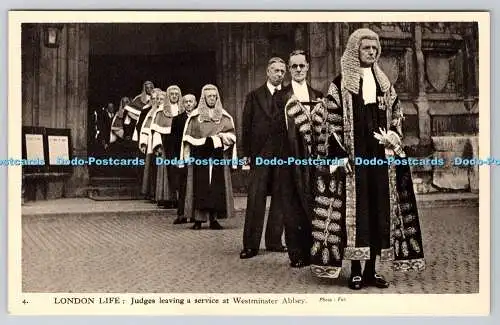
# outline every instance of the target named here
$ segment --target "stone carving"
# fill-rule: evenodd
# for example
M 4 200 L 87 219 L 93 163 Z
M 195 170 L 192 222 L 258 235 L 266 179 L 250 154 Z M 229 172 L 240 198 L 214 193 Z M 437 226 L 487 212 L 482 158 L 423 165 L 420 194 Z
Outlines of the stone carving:
M 376 32 L 382 33 L 386 32 L 391 33 L 407 33 L 411 31 L 411 27 L 412 23 L 406 22 L 380 22 L 376 23 L 370 23 L 368 27 L 372 29 Z
M 443 91 L 448 82 L 450 74 L 450 64 L 448 59 L 442 57 L 428 56 L 426 59 L 426 70 L 427 78 L 430 84 L 434 89 L 435 91 L 439 92 Z
M 323 56 L 327 54 L 327 40 L 324 35 L 325 34 L 316 33 L 310 35 L 310 44 L 311 42 L 310 53 L 311 57 L 318 57 Z
M 424 35 L 430 34 L 434 33 L 434 34 L 438 33 L 439 34 L 459 34 L 457 35 L 463 34 L 463 23 L 455 22 L 423 22 L 422 25 L 423 25 L 423 29 Z
M 453 166 L 453 159 L 457 157 L 467 158 L 471 158 L 478 153 L 477 137 L 473 136 L 437 136 L 431 138 L 436 151 L 433 156 L 448 160 L 444 167 L 434 166 L 433 171 L 433 185 L 441 189 L 456 190 L 466 190 L 472 188 L 477 188 L 477 170 L 472 166 Z
M 407 76 L 406 65 L 408 64 L 407 59 L 404 52 L 394 51 L 389 51 L 391 52 L 381 56 L 379 60 L 379 63 L 382 69 L 388 77 L 390 81 L 394 86 L 398 93 L 405 93 L 409 92 L 407 81 Z
M 382 69 L 389 79 L 392 84 L 396 84 L 397 80 L 398 80 L 399 72 L 400 69 L 399 64 L 400 58 L 396 58 L 395 56 L 381 56 L 379 60 L 379 64 Z

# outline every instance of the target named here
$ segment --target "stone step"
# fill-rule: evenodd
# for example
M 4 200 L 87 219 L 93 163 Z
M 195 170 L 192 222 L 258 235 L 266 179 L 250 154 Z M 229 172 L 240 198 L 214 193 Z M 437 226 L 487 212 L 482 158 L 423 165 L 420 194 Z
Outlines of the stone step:
M 125 185 L 137 185 L 139 181 L 137 178 L 131 177 L 91 177 L 90 180 L 90 185 L 93 186 L 109 186 L 109 187 Z
M 432 139 L 433 144 L 436 151 L 449 152 L 459 152 L 467 156 L 472 155 L 474 147 L 478 144 L 477 140 L 478 136 L 460 136 L 433 136 Z
M 87 197 L 93 200 L 100 201 L 125 200 L 139 200 L 143 199 L 143 195 L 140 192 L 141 188 L 137 185 L 126 185 L 122 186 L 102 186 L 98 187 L 96 186 L 87 188 Z
M 88 217 L 93 216 L 111 216 L 115 215 L 122 216 L 147 216 L 152 215 L 165 216 L 169 215 L 173 217 L 177 214 L 175 209 L 160 209 L 156 205 L 145 200 L 116 200 L 100 201 L 87 198 L 67 198 L 62 199 L 27 202 L 22 205 L 22 213 L 23 217 L 27 216 L 48 217 L 52 218 L 79 215 Z M 422 194 L 416 196 L 418 209 L 429 209 L 441 207 L 479 207 L 479 195 L 474 193 L 464 193 L 444 193 Z M 246 197 L 234 196 L 235 211 L 245 211 L 247 202 Z M 270 205 L 270 200 L 267 201 L 267 210 Z

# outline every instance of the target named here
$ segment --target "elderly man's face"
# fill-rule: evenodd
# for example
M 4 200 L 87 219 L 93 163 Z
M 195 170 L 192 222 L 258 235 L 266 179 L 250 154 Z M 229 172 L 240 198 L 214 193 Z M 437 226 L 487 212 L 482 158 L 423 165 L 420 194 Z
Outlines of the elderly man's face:
M 289 63 L 289 67 L 291 75 L 293 80 L 297 82 L 302 82 L 305 80 L 309 66 L 304 55 L 300 54 L 298 55 L 294 55 L 290 58 Z
M 215 105 L 217 101 L 217 91 L 212 89 L 209 89 L 204 92 L 206 102 L 208 106 L 212 108 L 216 106 Z
M 188 113 L 192 111 L 194 108 L 196 104 L 195 98 L 191 96 L 184 98 L 184 105 L 185 109 Z
M 145 86 L 145 91 L 148 95 L 152 95 L 151 94 L 154 88 L 154 85 L 151 83 L 147 83 Z
M 170 103 L 174 104 L 178 102 L 179 100 L 180 94 L 178 90 L 176 89 L 172 89 L 169 93 L 169 97 Z
M 363 39 L 360 44 L 359 53 L 359 59 L 361 67 L 371 67 L 375 62 L 377 54 L 378 49 L 377 48 L 377 41 L 375 40 L 367 39 Z
M 106 106 L 106 111 L 110 113 L 113 113 L 114 111 L 114 104 L 112 103 L 108 103 L 107 108 Z
M 157 92 L 153 92 L 151 95 L 151 103 L 152 107 L 157 107 L 158 103 L 158 96 L 159 94 Z
M 165 95 L 163 94 L 158 94 L 157 101 L 157 106 L 162 107 L 164 106 L 165 100 Z
M 270 65 L 269 66 L 267 70 L 267 76 L 269 81 L 273 86 L 277 86 L 281 84 L 284 78 L 286 70 L 286 67 L 284 63 L 276 62 L 275 62 Z

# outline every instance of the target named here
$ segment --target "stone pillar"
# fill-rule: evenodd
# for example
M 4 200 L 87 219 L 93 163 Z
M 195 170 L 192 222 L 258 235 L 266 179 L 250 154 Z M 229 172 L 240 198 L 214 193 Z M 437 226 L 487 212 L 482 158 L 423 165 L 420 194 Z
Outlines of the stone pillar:
M 307 24 L 296 24 L 295 29 L 294 37 L 295 43 L 295 49 L 302 49 L 306 51 L 308 50 L 307 28 Z
M 324 93 L 327 91 L 328 83 L 328 68 L 329 54 L 328 39 L 328 23 L 310 23 L 310 32 L 309 36 L 310 44 L 309 43 L 310 65 L 309 71 L 310 79 L 310 83 L 312 87 Z
M 331 23 L 330 26 L 331 34 L 331 38 L 329 47 L 331 50 L 331 63 L 329 60 L 329 80 L 332 81 L 335 77 L 341 73 L 341 67 L 340 63 L 347 40 L 344 36 L 345 32 L 346 26 L 341 23 Z
M 417 62 L 417 72 L 418 80 L 417 84 L 418 90 L 418 95 L 415 101 L 417 107 L 418 117 L 419 141 L 419 146 L 428 146 L 431 142 L 431 121 L 429 113 L 429 105 L 425 89 L 426 86 L 425 81 L 425 62 L 422 47 L 422 28 L 420 24 L 416 23 L 413 31 L 416 60 Z
M 89 24 L 66 24 L 68 36 L 67 57 L 67 82 L 66 125 L 71 131 L 73 150 L 73 155 L 79 157 L 87 157 L 87 127 L 88 105 L 87 93 L 88 85 L 89 55 Z M 84 166 L 74 166 L 73 173 L 70 178 L 66 183 L 65 193 L 65 197 L 82 196 L 86 195 L 85 188 L 89 182 L 89 177 L 88 168 Z
M 464 67 L 463 71 L 464 85 L 464 104 L 468 111 L 471 111 L 477 98 L 475 98 L 478 94 L 478 78 L 477 73 L 476 60 L 478 57 L 477 23 L 468 23 L 463 27 L 464 41 Z

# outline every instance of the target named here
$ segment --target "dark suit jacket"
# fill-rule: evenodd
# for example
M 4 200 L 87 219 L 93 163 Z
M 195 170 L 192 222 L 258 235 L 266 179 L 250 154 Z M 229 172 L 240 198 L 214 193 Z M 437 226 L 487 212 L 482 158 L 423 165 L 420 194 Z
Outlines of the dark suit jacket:
M 181 149 L 182 139 L 184 128 L 188 116 L 186 112 L 184 112 L 172 118 L 171 132 L 170 137 L 171 145 L 171 149 L 175 157 L 179 158 L 180 153 Z
M 135 128 L 137 132 L 137 134 L 140 134 L 142 125 L 147 115 L 152 108 L 150 105 L 148 108 L 142 110 L 140 114 L 137 122 L 135 126 Z
M 110 134 L 112 122 L 113 117 L 109 117 L 108 112 L 104 109 L 102 109 L 97 111 L 97 128 L 100 132 L 98 138 L 99 141 L 104 143 L 109 144 L 110 138 Z
M 263 85 L 249 93 L 246 98 L 243 114 L 242 129 L 242 137 L 243 155 L 247 157 L 255 158 L 256 156 L 271 157 L 275 154 L 275 149 L 273 145 L 273 139 L 276 135 L 277 128 L 276 121 L 276 115 L 272 105 L 272 96 L 266 84 Z

